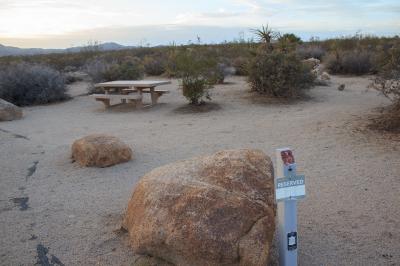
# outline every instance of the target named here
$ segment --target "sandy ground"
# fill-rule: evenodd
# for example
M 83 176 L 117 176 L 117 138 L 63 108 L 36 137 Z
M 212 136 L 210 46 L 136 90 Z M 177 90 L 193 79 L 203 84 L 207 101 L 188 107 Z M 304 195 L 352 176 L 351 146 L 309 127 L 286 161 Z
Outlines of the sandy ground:
M 400 265 L 400 159 L 400 143 L 397 137 L 365 129 L 365 120 L 376 108 L 389 103 L 372 90 L 367 91 L 368 78 L 334 77 L 332 86 L 315 88 L 309 92 L 310 99 L 289 104 L 253 102 L 244 78 L 228 78 L 229 84 L 217 86 L 213 91 L 214 111 L 193 114 L 184 107 L 186 102 L 177 89 L 177 82 L 165 87 L 173 92 L 162 97 L 158 106 L 141 110 L 126 108 L 104 109 L 102 104 L 87 96 L 80 96 L 66 102 L 49 105 L 24 108 L 25 119 L 0 123 L 0 265 L 7 265 L 101 265 L 133 265 L 135 258 L 126 243 L 126 238 L 115 231 L 135 184 L 142 175 L 155 167 L 181 159 L 233 148 L 258 148 L 273 156 L 276 148 L 288 145 L 294 149 L 300 173 L 305 173 L 307 180 L 307 198 L 301 201 L 298 208 L 299 234 L 299 265 Z M 107 133 L 119 137 L 133 148 L 135 157 L 133 161 L 105 169 L 82 168 L 70 161 L 70 148 L 73 140 L 91 133 Z M 85 83 L 77 83 L 70 89 L 73 95 L 84 93 Z M 335 88 L 340 83 L 346 83 L 346 88 L 342 93 Z

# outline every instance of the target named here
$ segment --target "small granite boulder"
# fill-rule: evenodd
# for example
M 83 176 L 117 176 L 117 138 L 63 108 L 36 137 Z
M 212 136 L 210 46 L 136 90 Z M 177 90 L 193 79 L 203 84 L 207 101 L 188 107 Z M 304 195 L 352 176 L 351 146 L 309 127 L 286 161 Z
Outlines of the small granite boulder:
M 320 64 L 320 60 L 315 58 L 310 58 L 303 60 L 303 63 L 310 67 L 311 70 L 318 68 L 319 64 Z
M 323 71 L 320 77 L 321 80 L 329 81 L 331 79 L 329 74 L 328 73 L 324 71 L 324 73 Z
M 21 108 L 17 106 L 2 99 L 0 99 L 0 121 L 9 121 L 18 119 L 22 118 L 23 113 Z
M 134 251 L 138 254 L 158 258 L 175 265 L 189 265 L 193 266 L 214 265 L 267 265 L 275 229 L 275 220 L 276 206 L 274 202 L 274 180 L 272 163 L 269 157 L 259 150 L 225 150 L 209 156 L 198 157 L 166 165 L 155 169 L 143 176 L 135 188 L 127 208 L 123 223 L 123 227 L 129 232 L 129 237 Z
M 87 166 L 106 167 L 131 160 L 132 156 L 132 152 L 131 148 L 117 138 L 115 137 L 102 134 L 92 134 L 80 139 L 75 141 L 72 146 L 72 158 L 76 161 L 82 166 Z

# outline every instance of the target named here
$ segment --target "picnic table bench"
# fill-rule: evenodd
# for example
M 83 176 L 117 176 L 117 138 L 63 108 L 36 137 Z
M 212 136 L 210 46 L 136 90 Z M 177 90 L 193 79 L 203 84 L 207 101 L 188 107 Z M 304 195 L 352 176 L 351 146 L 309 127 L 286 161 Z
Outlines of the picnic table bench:
M 156 89 L 156 86 L 170 84 L 170 81 L 162 81 L 140 80 L 141 81 L 133 80 L 128 80 L 124 81 L 120 81 L 113 81 L 95 84 L 95 88 L 100 88 L 104 90 L 104 94 L 93 94 L 92 96 L 98 101 L 103 102 L 106 108 L 110 106 L 111 100 L 117 100 L 123 103 L 130 102 L 135 103 L 137 108 L 143 107 L 143 93 L 149 93 L 151 97 L 151 105 L 156 105 L 160 96 L 170 92 L 168 90 Z

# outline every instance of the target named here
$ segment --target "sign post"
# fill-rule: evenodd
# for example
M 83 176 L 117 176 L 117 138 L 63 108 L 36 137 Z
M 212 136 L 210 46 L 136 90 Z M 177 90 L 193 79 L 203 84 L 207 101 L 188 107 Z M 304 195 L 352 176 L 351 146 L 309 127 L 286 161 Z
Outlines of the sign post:
M 276 167 L 275 192 L 278 210 L 278 233 L 280 266 L 293 266 L 297 265 L 297 251 L 298 245 L 297 222 L 297 199 L 305 197 L 305 177 L 302 175 L 296 175 L 296 165 L 292 151 L 288 148 L 276 149 L 276 156 L 277 162 Z

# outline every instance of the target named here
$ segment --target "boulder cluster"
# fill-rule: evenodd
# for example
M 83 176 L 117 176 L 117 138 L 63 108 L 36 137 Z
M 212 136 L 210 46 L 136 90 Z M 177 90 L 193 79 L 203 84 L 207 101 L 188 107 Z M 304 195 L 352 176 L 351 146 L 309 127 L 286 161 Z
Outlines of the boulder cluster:
M 315 75 L 316 79 L 315 83 L 318 85 L 325 85 L 325 86 L 329 85 L 330 79 L 331 79 L 329 74 L 325 71 L 324 72 L 323 67 L 321 64 L 320 60 L 315 58 L 311 58 L 303 60 L 304 63 L 310 67 L 312 73 Z

